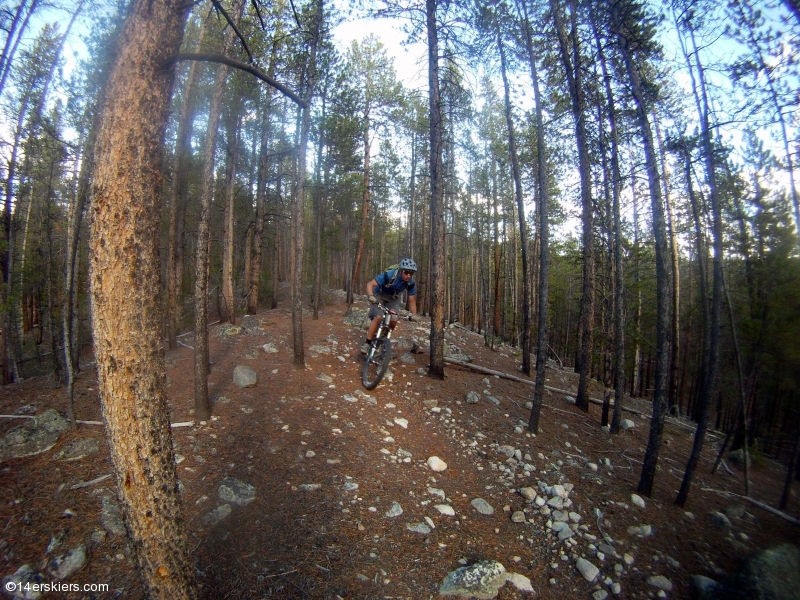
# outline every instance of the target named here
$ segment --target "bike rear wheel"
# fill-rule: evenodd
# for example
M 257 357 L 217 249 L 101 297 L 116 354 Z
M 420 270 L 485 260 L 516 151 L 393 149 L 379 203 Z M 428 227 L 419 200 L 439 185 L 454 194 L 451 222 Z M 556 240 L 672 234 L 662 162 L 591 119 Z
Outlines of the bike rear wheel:
M 391 359 L 391 342 L 385 338 L 379 338 L 367 354 L 362 373 L 362 384 L 366 389 L 371 390 L 377 386 L 387 371 L 389 363 Z

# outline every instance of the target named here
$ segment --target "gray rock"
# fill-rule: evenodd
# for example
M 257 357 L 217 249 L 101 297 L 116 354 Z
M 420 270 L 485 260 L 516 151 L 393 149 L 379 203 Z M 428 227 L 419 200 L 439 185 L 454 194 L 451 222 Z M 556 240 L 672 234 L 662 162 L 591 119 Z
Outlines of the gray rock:
M 672 590 L 673 586 L 672 582 L 667 578 L 661 575 L 655 575 L 647 578 L 647 583 L 651 586 L 664 591 L 668 592 Z
M 371 320 L 368 317 L 368 311 L 352 306 L 347 311 L 344 319 L 344 323 L 361 329 L 368 329 Z
M 725 514 L 718 512 L 714 511 L 709 513 L 709 517 L 710 517 L 715 528 L 722 530 L 727 530 L 731 528 L 731 522 Z
M 326 374 L 322 373 L 317 376 L 317 380 L 318 379 L 326 383 L 331 384 L 334 382 L 333 378 Z
M 399 516 L 403 514 L 403 510 L 401 506 L 398 502 L 394 501 L 391 507 L 384 515 L 388 518 L 393 518 Z
M 415 360 L 413 356 L 407 352 L 402 354 L 401 354 L 399 358 L 399 361 L 405 364 L 414 364 Z
M 620 422 L 620 426 L 621 428 L 626 430 L 628 429 L 635 428 L 635 422 L 629 419 L 625 419 Z
M 56 580 L 63 580 L 68 578 L 86 566 L 88 562 L 87 548 L 83 544 L 62 555 L 54 558 L 50 560 L 47 566 L 47 570 Z
M 274 343 L 267 343 L 262 346 L 262 347 L 265 353 L 277 353 L 280 351 Z
M 535 592 L 529 578 L 520 574 L 511 572 L 506 572 L 506 581 L 515 586 L 519 591 L 534 594 Z
M 558 496 L 554 496 L 545 503 L 552 508 L 560 510 L 564 507 L 564 501 L 562 497 Z
M 233 380 L 236 385 L 241 388 L 249 388 L 256 385 L 258 378 L 257 374 L 251 367 L 240 365 L 234 369 Z
M 65 419 L 55 409 L 49 409 L 31 420 L 13 428 L 0 440 L 0 462 L 11 459 L 36 455 L 50 450 L 57 442 L 61 434 L 69 428 L 69 422 Z
M 537 493 L 535 489 L 531 487 L 522 487 L 519 491 L 522 496 L 529 502 L 535 500 L 537 496 Z
M 581 557 L 576 560 L 576 567 L 585 580 L 591 583 L 595 581 L 599 573 L 599 569 L 590 562 Z
M 608 592 L 602 589 L 600 589 L 592 593 L 592 599 L 595 600 L 605 600 L 608 596 Z
M 558 532 L 558 537 L 559 541 L 563 541 L 574 536 L 575 532 L 569 527 L 565 527 Z
M 126 530 L 122 520 L 120 508 L 115 498 L 108 494 L 103 496 L 102 500 L 101 519 L 102 526 L 110 533 L 117 536 L 126 536 Z
M 501 402 L 499 399 L 493 396 L 487 396 L 486 399 L 489 403 L 495 406 L 500 406 Z
M 631 502 L 636 506 L 643 509 L 646 508 L 646 504 L 643 498 L 636 494 L 631 494 Z
M 79 460 L 95 453 L 99 452 L 100 443 L 98 439 L 94 438 L 78 438 L 68 443 L 56 456 L 57 460 L 72 461 Z
M 255 487 L 232 477 L 227 477 L 219 483 L 218 494 L 221 500 L 241 506 L 245 506 L 255 499 L 256 492 Z
M 700 600 L 800 600 L 800 550 L 796 545 L 787 543 L 753 553 L 745 559 L 738 571 L 718 583 L 705 579 L 697 581 L 698 576 L 693 577 L 693 584 Z
M 322 488 L 322 484 L 316 483 L 306 483 L 298 486 L 298 490 L 308 492 L 317 491 Z
M 25 587 L 28 583 L 32 585 L 45 583 L 45 579 L 43 575 L 25 563 L 12 575 L 4 577 L 2 581 L 2 590 L 12 598 L 28 600 L 36 600 L 42 596 L 42 593 L 31 588 L 26 591 Z
M 484 515 L 493 515 L 495 511 L 493 507 L 485 500 L 482 498 L 475 498 L 471 501 L 471 505 L 480 513 Z
M 426 535 L 431 533 L 431 529 L 427 524 L 423 523 L 407 523 L 406 527 L 409 531 Z
M 309 352 L 313 352 L 319 354 L 331 355 L 331 350 L 329 346 L 319 345 L 313 345 L 309 347 Z
M 511 516 L 511 521 L 515 523 L 523 523 L 526 521 L 526 517 L 524 512 L 522 511 L 514 511 L 512 515 Z
M 477 404 L 480 400 L 480 396 L 477 392 L 473 391 L 471 391 L 466 394 L 466 396 L 465 400 L 467 404 Z
M 515 457 L 515 448 L 510 445 L 500 445 L 497 449 L 499 453 L 503 455 L 508 458 Z
M 746 509 L 744 504 L 736 502 L 725 507 L 721 512 L 730 519 L 739 519 L 743 517 Z
M 445 596 L 459 596 L 484 600 L 489 600 L 496 597 L 499 589 L 506 581 L 506 572 L 503 565 L 495 561 L 481 561 L 471 565 L 460 568 L 448 574 L 439 588 L 439 594 Z
M 246 329 L 261 329 L 261 321 L 254 315 L 243 315 L 241 321 L 241 326 Z
M 564 399 L 566 403 L 571 404 L 576 404 L 576 400 L 574 397 L 570 396 L 565 396 Z
M 232 507 L 228 504 L 223 504 L 206 514 L 202 519 L 203 523 L 212 526 L 227 518 L 232 513 Z

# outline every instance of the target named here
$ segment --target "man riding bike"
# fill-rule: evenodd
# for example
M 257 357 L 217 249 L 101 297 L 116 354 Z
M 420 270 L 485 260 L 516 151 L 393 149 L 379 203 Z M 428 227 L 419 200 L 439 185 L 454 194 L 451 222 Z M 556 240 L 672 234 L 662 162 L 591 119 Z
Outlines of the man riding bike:
M 379 302 L 391 310 L 397 310 L 399 306 L 399 297 L 403 291 L 407 291 L 409 308 L 411 313 L 410 320 L 416 320 L 416 284 L 413 277 L 417 269 L 416 263 L 411 258 L 403 258 L 400 262 L 398 268 L 386 271 L 378 275 L 366 285 L 366 291 L 371 307 L 368 315 L 371 321 L 368 329 L 366 341 L 361 348 L 361 353 L 366 354 L 378 328 L 381 319 L 376 319 L 381 313 L 377 306 Z M 390 325 L 391 329 L 395 328 L 398 319 L 393 318 Z

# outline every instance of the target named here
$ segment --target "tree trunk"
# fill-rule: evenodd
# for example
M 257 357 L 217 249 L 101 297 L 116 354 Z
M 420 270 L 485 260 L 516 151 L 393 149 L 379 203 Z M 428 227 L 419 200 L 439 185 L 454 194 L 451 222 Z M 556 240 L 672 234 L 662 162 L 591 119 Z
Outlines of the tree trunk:
M 179 296 L 179 291 L 182 287 L 182 268 L 178 267 L 183 263 L 178 259 L 179 246 L 178 242 L 179 218 L 184 212 L 179 209 L 186 201 L 188 161 L 193 131 L 194 108 L 193 104 L 196 82 L 199 76 L 200 63 L 193 60 L 190 64 L 181 106 L 172 171 L 172 183 L 168 200 L 169 212 L 167 251 L 167 311 L 166 328 L 168 347 L 174 350 L 177 346 L 177 337 L 180 326 L 182 305 Z M 195 51 L 200 51 L 204 36 L 205 19 L 200 30 Z
M 550 0 L 558 36 L 561 56 L 569 87 L 579 162 L 579 172 L 581 185 L 582 225 L 582 255 L 583 259 L 582 272 L 582 289 L 580 305 L 579 340 L 576 369 L 580 375 L 576 397 L 576 407 L 587 412 L 589 408 L 588 399 L 592 348 L 594 301 L 594 258 L 593 213 L 591 194 L 591 167 L 589 155 L 583 87 L 581 76 L 582 70 L 578 37 L 576 7 L 572 5 L 571 20 L 572 58 L 561 18 L 557 0 Z
M 523 294 L 522 305 L 523 323 L 521 344 L 522 348 L 522 371 L 530 377 L 531 371 L 531 283 L 528 250 L 528 239 L 524 207 L 522 186 L 511 107 L 509 85 L 506 70 L 506 61 L 505 52 L 499 26 L 497 30 L 497 41 L 501 63 L 501 73 L 504 86 L 505 112 L 508 135 L 508 141 L 520 231 L 520 245 L 522 261 L 522 280 Z
M 312 24 L 309 57 L 305 70 L 305 75 L 307 79 L 304 97 L 305 105 L 302 109 L 302 116 L 300 122 L 300 136 L 298 150 L 297 171 L 295 179 L 293 198 L 293 226 L 294 237 L 292 249 L 293 262 L 292 267 L 293 276 L 292 283 L 292 325 L 293 333 L 294 365 L 299 368 L 305 368 L 302 321 L 302 284 L 304 241 L 304 207 L 306 168 L 306 155 L 311 118 L 310 107 L 318 74 L 316 60 L 324 16 L 323 9 L 323 0 L 317 0 L 317 5 Z
M 439 75 L 438 24 L 436 14 L 436 0 L 426 0 L 426 17 L 428 48 L 428 70 L 430 125 L 430 181 L 431 189 L 430 212 L 431 225 L 430 246 L 431 327 L 430 338 L 430 363 L 429 376 L 438 379 L 444 379 L 444 307 L 445 285 L 445 242 L 443 169 L 442 158 L 443 130 Z
M 222 280 L 223 311 L 220 317 L 220 321 L 235 324 L 235 302 L 233 272 L 234 248 L 234 212 L 236 184 L 235 174 L 239 148 L 239 130 L 242 117 L 238 114 L 230 119 L 230 126 L 227 133 L 228 163 L 226 170 L 226 197 L 223 234 L 223 257 Z M 235 107 L 237 112 L 239 107 Z
M 200 420 L 209 419 L 211 412 L 207 376 L 210 370 L 210 363 L 208 343 L 208 304 L 211 206 L 214 192 L 214 164 L 216 141 L 220 117 L 221 106 L 228 70 L 227 66 L 219 65 L 216 71 L 209 110 L 208 126 L 204 151 L 200 208 L 195 269 L 194 309 L 195 313 L 194 398 L 195 417 Z M 226 29 L 223 39 L 223 54 L 227 56 L 233 44 L 233 31 Z M 235 0 L 232 10 L 236 23 L 240 19 L 244 4 L 244 0 Z
M 645 157 L 653 218 L 653 232 L 655 241 L 657 301 L 656 349 L 655 379 L 652 406 L 652 414 L 649 439 L 638 488 L 639 493 L 651 496 L 662 436 L 666 407 L 666 398 L 670 351 L 669 327 L 671 294 L 667 262 L 668 252 L 668 245 L 666 237 L 666 228 L 658 167 L 653 139 L 646 106 L 642 91 L 640 76 L 624 34 L 617 31 L 620 48 L 630 82 L 639 126 L 644 142 Z
M 361 227 L 348 290 L 347 297 L 347 302 L 348 306 L 352 304 L 355 291 L 358 287 L 360 280 L 359 275 L 366 242 L 367 231 L 369 220 L 370 190 L 370 159 L 369 114 L 366 110 L 362 122 L 362 131 L 364 151 L 364 171 L 362 184 L 363 188 L 362 195 Z
M 531 412 L 528 423 L 528 430 L 534 433 L 538 431 L 540 413 L 543 402 L 545 379 L 545 369 L 548 355 L 549 313 L 549 233 L 548 210 L 549 196 L 547 162 L 542 102 L 539 85 L 539 80 L 533 48 L 531 26 L 528 18 L 526 2 L 522 1 L 522 7 L 525 12 L 523 27 L 534 93 L 537 145 L 537 164 L 536 177 L 538 193 L 539 261 L 538 329 L 537 340 L 535 388 Z
M 165 387 L 166 379 L 162 332 L 163 305 L 161 299 L 159 246 L 163 143 L 175 70 L 164 66 L 179 50 L 184 28 L 184 3 L 167 0 L 135 1 L 123 29 L 117 58 L 111 73 L 97 141 L 93 188 L 90 285 L 99 392 L 123 517 L 137 560 L 138 570 L 148 597 L 163 600 L 192 599 L 198 596 L 188 549 L 176 474 Z

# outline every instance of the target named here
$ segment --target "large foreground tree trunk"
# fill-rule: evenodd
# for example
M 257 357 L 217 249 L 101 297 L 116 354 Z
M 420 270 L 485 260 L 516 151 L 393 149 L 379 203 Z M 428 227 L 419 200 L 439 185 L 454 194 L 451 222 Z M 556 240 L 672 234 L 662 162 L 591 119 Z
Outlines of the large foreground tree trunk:
M 163 304 L 161 299 L 159 246 L 163 143 L 175 69 L 167 66 L 168 59 L 178 52 L 183 35 L 185 3 L 175 0 L 140 0 L 135 2 L 121 35 L 118 55 L 111 74 L 96 147 L 93 190 L 90 280 L 92 304 L 92 318 L 102 410 L 124 519 L 133 547 L 147 597 L 168 600 L 197 598 L 194 574 L 188 551 L 176 475 L 165 387 L 166 380 L 162 331 Z

